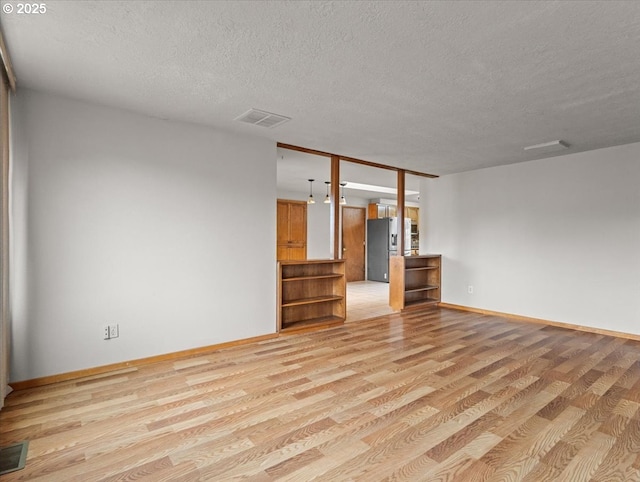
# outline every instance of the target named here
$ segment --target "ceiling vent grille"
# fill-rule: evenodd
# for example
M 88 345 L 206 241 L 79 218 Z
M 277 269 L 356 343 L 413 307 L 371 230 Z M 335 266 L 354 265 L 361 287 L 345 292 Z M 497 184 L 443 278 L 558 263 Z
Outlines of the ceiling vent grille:
M 268 128 L 272 128 L 291 120 L 291 118 L 284 116 L 256 109 L 251 109 L 246 112 L 234 119 L 234 120 Z
M 524 147 L 524 151 L 533 151 L 537 153 L 546 153 L 560 151 L 564 150 L 569 148 L 569 144 L 561 139 L 552 141 L 540 144 Z

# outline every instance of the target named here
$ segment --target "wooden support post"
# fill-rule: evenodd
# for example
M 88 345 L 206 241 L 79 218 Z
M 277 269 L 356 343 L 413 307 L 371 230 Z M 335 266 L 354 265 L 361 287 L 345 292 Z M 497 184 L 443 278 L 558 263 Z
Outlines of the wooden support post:
M 331 200 L 330 223 L 330 234 L 332 245 L 332 259 L 342 259 L 340 228 L 340 206 L 339 202 L 340 198 L 340 160 L 339 156 L 333 155 L 331 157 L 331 191 L 330 196 Z
M 398 227 L 397 256 L 404 256 L 405 249 L 405 245 L 412 241 L 405 239 L 404 221 L 405 219 L 405 170 L 399 169 L 397 173 L 397 215 Z

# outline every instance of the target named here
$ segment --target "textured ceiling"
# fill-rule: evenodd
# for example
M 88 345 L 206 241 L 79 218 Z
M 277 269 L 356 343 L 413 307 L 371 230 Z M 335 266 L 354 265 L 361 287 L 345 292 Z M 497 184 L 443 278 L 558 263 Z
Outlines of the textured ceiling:
M 570 153 L 640 140 L 640 1 L 554 2 L 404 2 L 323 2 L 67 1 L 50 0 L 45 15 L 2 14 L 1 21 L 19 85 L 44 90 L 164 118 L 196 122 L 325 151 L 440 175 L 545 157 L 522 149 L 526 146 L 562 138 L 571 145 Z M 292 121 L 271 130 L 232 121 L 251 107 L 290 116 Z

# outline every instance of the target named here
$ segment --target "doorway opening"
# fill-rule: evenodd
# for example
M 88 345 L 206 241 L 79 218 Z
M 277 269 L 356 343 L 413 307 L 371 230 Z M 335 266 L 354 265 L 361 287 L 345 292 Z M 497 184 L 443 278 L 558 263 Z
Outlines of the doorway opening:
M 377 207 L 382 196 L 395 199 L 397 176 L 396 171 L 341 160 L 340 165 L 340 179 L 344 185 L 340 198 L 344 197 L 341 213 L 341 254 L 346 263 L 347 281 L 347 323 L 392 313 L 389 303 L 388 260 L 390 253 L 389 240 L 373 234 L 369 228 L 370 220 L 378 217 Z M 389 209 L 380 211 L 381 216 L 389 217 L 396 214 Z M 380 277 L 373 274 L 380 271 Z
M 367 207 L 342 206 L 342 251 L 345 261 L 347 288 L 347 322 L 362 320 L 391 313 L 392 311 L 389 305 L 389 283 L 367 280 L 367 247 L 366 243 L 367 225 Z
M 400 179 L 396 168 L 386 168 L 382 165 L 286 145 L 278 145 L 278 198 L 293 203 L 307 203 L 307 224 L 302 228 L 306 233 L 306 260 L 344 259 L 344 278 L 342 290 L 346 284 L 346 321 L 352 322 L 392 313 L 389 303 L 389 260 L 391 256 L 408 256 L 418 253 L 418 204 L 416 196 L 419 192 L 420 177 L 407 174 Z M 399 183 L 404 184 L 404 211 L 399 213 L 397 189 Z M 280 244 L 289 253 L 304 255 L 288 246 L 298 239 L 288 238 Z M 388 229 L 374 231 L 369 224 L 386 225 Z M 405 249 L 399 254 L 399 244 L 404 244 Z M 277 259 L 286 259 L 283 253 Z M 407 223 L 400 221 L 403 216 Z

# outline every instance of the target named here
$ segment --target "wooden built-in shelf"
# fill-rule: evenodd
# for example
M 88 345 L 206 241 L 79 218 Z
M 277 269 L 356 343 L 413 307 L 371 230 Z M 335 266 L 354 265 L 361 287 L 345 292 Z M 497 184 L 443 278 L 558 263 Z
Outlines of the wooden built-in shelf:
M 439 286 L 423 286 L 425 287 L 421 287 L 409 289 L 405 289 L 405 293 L 419 292 L 424 291 L 434 290 L 439 289 Z
M 288 301 L 282 303 L 282 307 L 305 305 L 316 303 L 328 302 L 337 301 L 345 298 L 341 296 L 337 296 L 332 295 L 328 296 L 321 296 L 306 298 L 297 299 Z
M 284 279 L 281 281 L 286 282 L 298 281 L 309 280 L 321 279 L 334 278 L 339 278 L 343 276 L 343 274 L 335 273 L 331 273 L 333 274 L 323 275 L 303 276 Z
M 287 332 L 293 332 L 299 330 L 307 329 L 321 326 L 324 327 L 329 327 L 335 325 L 344 324 L 344 318 L 336 316 L 326 316 L 322 317 L 313 318 L 289 324 L 289 325 L 280 331 Z
M 344 322 L 346 315 L 346 295 L 345 264 L 344 260 L 307 260 L 303 261 L 279 261 L 278 266 L 278 285 L 277 314 L 279 331 L 291 331 L 314 326 L 338 324 Z
M 417 256 L 396 256 L 390 257 L 390 275 L 389 303 L 393 310 L 401 310 L 422 307 L 439 303 L 441 299 L 441 255 L 419 255 Z
M 429 305 L 433 305 L 438 303 L 441 301 L 438 299 L 430 298 L 426 297 L 428 298 L 423 298 L 418 300 L 412 301 L 405 301 L 405 305 L 403 309 L 415 308 L 428 306 Z

